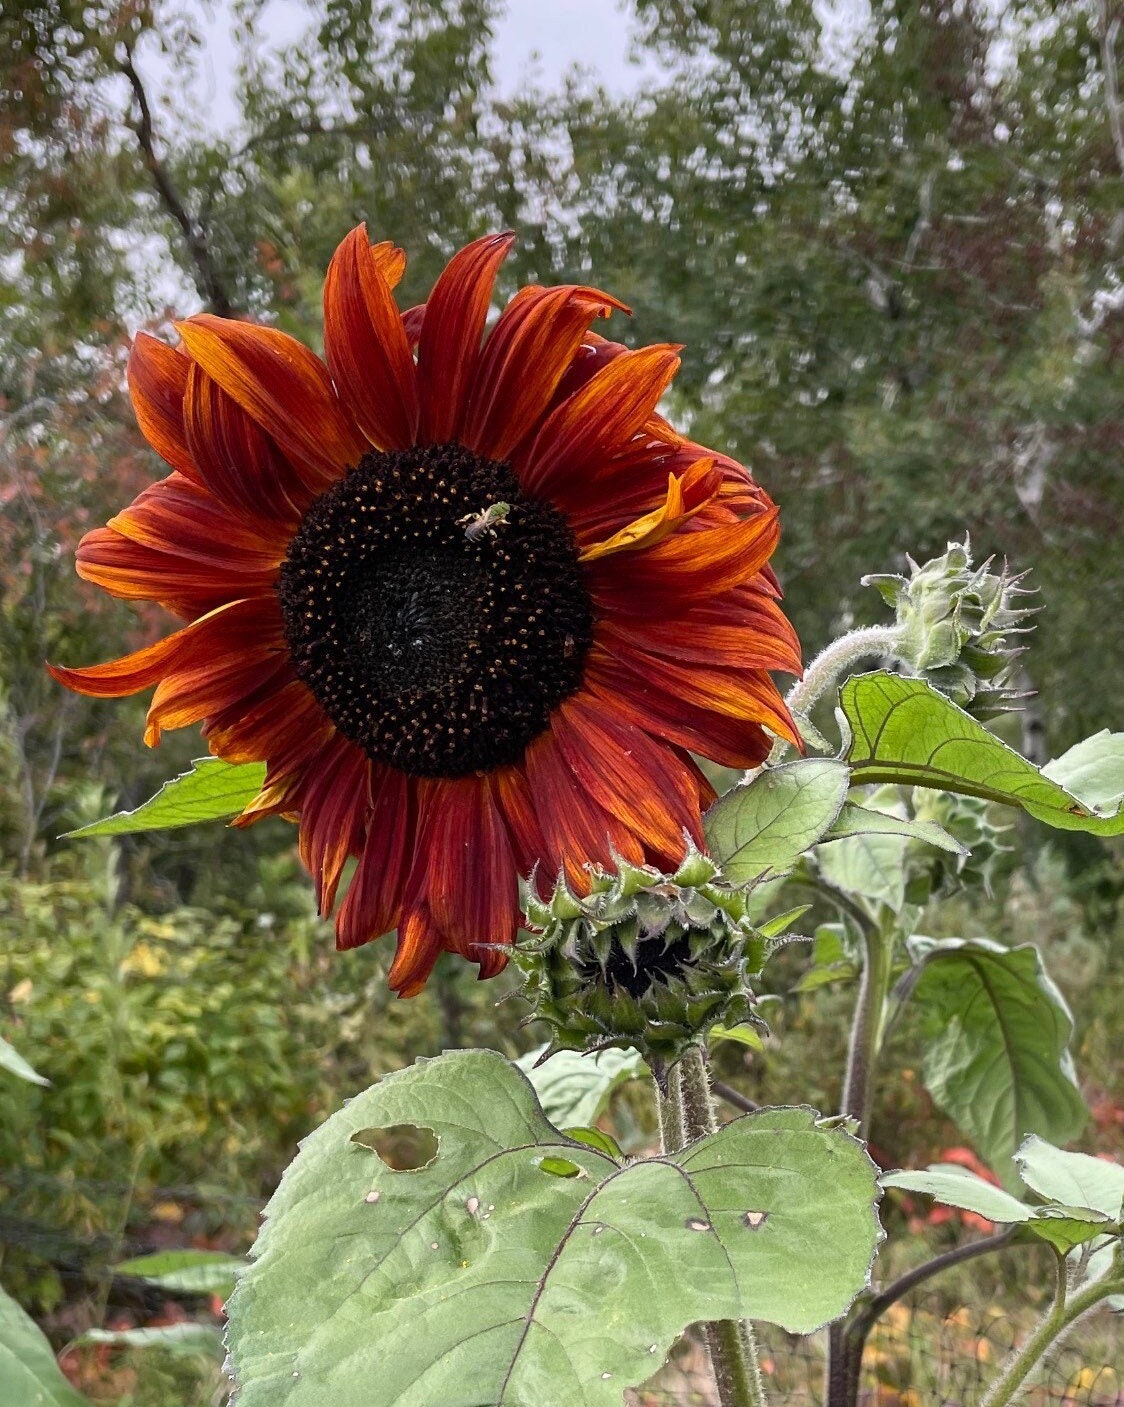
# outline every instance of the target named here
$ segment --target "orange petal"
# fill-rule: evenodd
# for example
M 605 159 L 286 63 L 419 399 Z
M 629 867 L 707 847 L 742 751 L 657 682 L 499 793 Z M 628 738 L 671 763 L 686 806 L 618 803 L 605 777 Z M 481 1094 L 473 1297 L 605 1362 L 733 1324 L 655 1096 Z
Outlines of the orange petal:
M 360 225 L 343 240 L 331 261 L 324 285 L 325 353 L 334 381 L 356 424 L 376 447 L 383 449 L 404 448 L 414 443 L 418 417 L 417 375 L 407 335 L 386 271 L 397 271 L 392 254 L 402 254 L 391 246 L 370 246 L 365 225 Z
M 192 725 L 223 709 L 235 707 L 255 690 L 265 670 L 288 657 L 276 596 L 235 602 L 227 612 L 215 613 L 205 643 L 197 642 L 190 656 L 178 660 L 159 682 L 147 715 L 146 742 L 157 743 L 162 731 Z
M 684 853 L 684 829 L 701 845 L 701 816 L 698 810 L 699 787 L 692 770 L 675 750 L 654 740 L 641 729 L 605 713 L 594 699 L 579 692 L 560 705 L 551 722 L 559 747 L 579 782 L 607 813 L 620 815 L 639 839 L 649 857 L 674 867 Z
M 614 309 L 629 312 L 623 303 L 595 289 L 572 285 L 553 288 L 525 287 L 513 298 L 488 336 L 473 389 L 463 436 L 467 445 L 489 459 L 504 461 L 544 414 L 562 377 L 571 365 L 593 318 L 609 316 Z
M 325 488 L 358 462 L 366 448 L 365 442 L 345 417 L 336 398 L 326 366 L 306 347 L 278 329 L 201 314 L 176 325 L 190 357 L 267 432 L 310 486 Z
M 113 661 L 81 669 L 75 669 L 48 664 L 47 669 L 56 680 L 76 692 L 95 697 L 122 697 L 139 692 L 157 683 L 172 670 L 193 660 L 206 658 L 209 645 L 231 614 L 246 603 L 235 601 L 222 606 L 155 644 Z
M 396 770 L 372 764 L 370 809 L 363 849 L 337 919 L 336 938 L 338 949 L 352 949 L 376 938 L 398 925 L 405 891 L 405 883 L 415 850 L 415 782 Z
M 201 482 L 188 448 L 183 421 L 183 405 L 190 360 L 180 349 L 172 347 L 141 331 L 134 340 L 127 367 L 127 376 L 132 404 L 138 424 L 147 441 L 168 464 L 191 480 Z
M 287 545 L 303 514 L 316 494 L 317 484 L 309 481 L 306 473 L 290 463 L 256 421 L 201 368 L 193 362 L 187 382 L 184 413 L 187 441 L 204 487 L 238 520 Z
M 584 548 L 579 559 L 586 562 L 616 554 L 653 546 L 662 541 L 706 506 L 722 487 L 722 476 L 713 466 L 713 459 L 705 458 L 697 461 L 680 476 L 669 475 L 666 499 L 662 505 L 637 518 L 608 538 Z
M 303 862 L 315 881 L 321 917 L 332 912 L 341 873 L 348 857 L 363 852 L 371 778 L 371 764 L 365 753 L 347 738 L 337 734 L 323 753 L 294 802 L 300 813 L 299 852 Z
M 610 867 L 617 855 L 635 864 L 645 863 L 644 851 L 632 829 L 616 816 L 605 811 L 590 794 L 567 761 L 552 731 L 547 731 L 534 740 L 527 749 L 524 764 L 547 848 L 545 858 L 553 875 L 565 871 L 569 883 L 582 893 L 589 891 L 589 879 L 585 866 L 594 863 Z
M 481 341 L 496 274 L 514 240 L 514 234 L 508 233 L 480 238 L 456 253 L 437 280 L 427 302 L 418 343 L 418 378 L 421 401 L 420 443 L 439 443 L 458 438 L 463 424 L 468 393 L 475 380 L 481 352 Z
M 773 742 L 760 724 L 720 714 L 653 685 L 653 681 L 623 657 L 611 657 L 596 644 L 587 659 L 585 685 L 609 714 L 624 718 L 654 736 L 729 767 L 746 768 L 763 762 Z
M 487 775 L 461 778 L 426 780 L 419 783 L 420 810 L 417 854 L 409 885 L 417 906 L 427 910 L 444 948 L 496 970 L 495 946 L 511 946 L 519 921 L 518 880 L 508 832 Z
M 642 428 L 679 367 L 678 346 L 658 345 L 615 356 L 548 416 L 530 447 L 516 455 L 513 461 L 524 491 L 547 495 L 555 478 L 581 482 L 599 462 L 614 455 Z
M 704 601 L 752 580 L 766 564 L 778 543 L 780 530 L 778 510 L 774 506 L 746 520 L 716 525 L 706 530 L 685 530 L 634 555 L 625 566 L 612 557 L 589 564 L 589 583 L 595 597 L 606 606 L 642 616 L 681 614 L 692 603 Z
M 388 976 L 388 985 L 401 999 L 418 995 L 423 989 L 439 957 L 444 949 L 443 936 L 426 905 L 422 904 L 405 915 L 398 927 L 396 955 Z

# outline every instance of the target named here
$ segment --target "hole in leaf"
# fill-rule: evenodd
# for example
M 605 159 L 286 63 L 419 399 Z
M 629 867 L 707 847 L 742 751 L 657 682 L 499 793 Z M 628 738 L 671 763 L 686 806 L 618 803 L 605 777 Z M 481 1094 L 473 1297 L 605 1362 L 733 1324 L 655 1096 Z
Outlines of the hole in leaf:
M 765 1211 L 757 1210 L 751 1210 L 746 1212 L 743 1219 L 746 1226 L 752 1230 L 757 1230 L 764 1224 L 768 1217 L 769 1213 Z
M 712 1230 L 711 1224 L 704 1220 L 693 1218 L 689 1218 L 685 1221 L 685 1225 L 688 1230 L 700 1232 L 708 1232 Z
M 549 1155 L 537 1160 L 537 1166 L 543 1171 L 553 1176 L 565 1178 L 584 1176 L 584 1170 L 577 1164 L 568 1159 Z
M 430 1127 L 409 1124 L 399 1124 L 391 1126 L 358 1130 L 351 1137 L 351 1141 L 374 1152 L 387 1167 L 395 1171 L 416 1172 L 428 1167 L 436 1159 L 439 1143 L 438 1137 Z

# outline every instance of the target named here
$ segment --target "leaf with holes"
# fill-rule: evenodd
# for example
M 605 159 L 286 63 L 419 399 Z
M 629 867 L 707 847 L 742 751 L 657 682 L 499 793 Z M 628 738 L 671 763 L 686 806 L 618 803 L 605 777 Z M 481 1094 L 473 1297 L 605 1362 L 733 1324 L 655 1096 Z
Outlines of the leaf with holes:
M 710 808 L 704 822 L 709 850 L 731 884 L 750 883 L 767 874 L 779 875 L 791 869 L 801 854 L 822 838 L 839 816 L 850 783 L 847 765 L 833 759 L 806 759 L 763 770 L 749 783 L 731 790 Z
M 0 1288 L 0 1403 L 17 1407 L 90 1407 L 88 1400 L 71 1387 L 59 1369 L 50 1344 L 34 1322 L 12 1298 Z
M 165 783 L 155 795 L 132 811 L 123 811 L 69 832 L 66 838 L 107 836 L 181 827 L 233 816 L 241 812 L 263 786 L 266 768 L 264 763 L 231 764 L 215 757 L 194 760 L 190 771 Z
M 1105 836 L 1124 833 L 1124 813 L 1119 796 L 1109 797 L 1098 781 L 1095 794 L 1104 805 L 1085 803 L 1053 779 L 1057 774 L 1081 782 L 1095 762 L 1119 775 L 1119 744 L 1107 732 L 1098 735 L 1041 771 L 926 682 L 881 671 L 850 678 L 840 692 L 841 723 L 849 737 L 847 753 L 855 784 L 886 782 L 924 786 L 974 796 L 1021 809 L 1054 828 L 1085 831 Z
M 349 1103 L 306 1140 L 266 1211 L 264 1229 L 229 1305 L 228 1347 L 242 1407 L 494 1407 L 536 1407 L 562 1401 L 569 1407 L 619 1407 L 624 1389 L 651 1377 L 685 1327 L 698 1320 L 752 1317 L 805 1333 L 842 1314 L 866 1281 L 878 1237 L 875 1171 L 860 1143 L 843 1130 L 824 1128 L 807 1108 L 769 1110 L 740 1118 L 676 1154 L 625 1163 L 566 1137 L 548 1123 L 525 1076 L 496 1053 L 453 1052 L 390 1076 Z M 354 1136 L 406 1125 L 431 1130 L 437 1156 L 418 1171 L 394 1171 Z
M 910 953 L 918 963 L 911 998 L 919 1008 L 925 1085 L 941 1108 L 955 1120 L 997 1174 L 1011 1181 L 1011 1158 L 1026 1135 L 1035 1133 L 1061 1144 L 1078 1134 L 1086 1122 L 1087 1110 L 1077 1085 L 1068 1045 L 1073 1029 L 1071 1014 L 1032 944 L 1009 949 L 987 939 L 911 939 Z

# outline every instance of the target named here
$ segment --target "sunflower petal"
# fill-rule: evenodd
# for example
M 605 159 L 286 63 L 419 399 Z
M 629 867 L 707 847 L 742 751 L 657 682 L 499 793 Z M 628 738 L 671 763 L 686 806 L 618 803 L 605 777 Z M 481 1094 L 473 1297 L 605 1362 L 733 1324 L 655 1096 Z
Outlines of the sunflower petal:
M 722 488 L 722 476 L 714 467 L 712 458 L 699 459 L 680 476 L 669 475 L 665 503 L 639 517 L 606 539 L 588 546 L 581 551 L 580 561 L 587 562 L 623 552 L 635 551 L 661 542 L 704 508 Z
M 348 739 L 337 734 L 321 757 L 315 770 L 310 773 L 296 803 L 300 813 L 299 854 L 316 885 L 320 914 L 325 917 L 332 912 L 342 870 L 349 856 L 360 854 L 364 847 L 371 778 L 371 764 L 364 752 Z
M 201 368 L 193 362 L 187 382 L 184 413 L 186 437 L 202 484 L 233 517 L 286 544 L 316 493 L 316 485 L 308 481 L 308 475 L 290 463 L 256 421 Z
M 417 375 L 406 331 L 386 273 L 400 273 L 391 253 L 393 246 L 370 246 L 365 225 L 360 225 L 345 238 L 331 260 L 324 286 L 325 354 L 333 379 L 360 429 L 378 449 L 401 449 L 414 443 L 419 411 Z
M 197 483 L 202 483 L 187 444 L 184 423 L 184 399 L 191 362 L 181 349 L 174 348 L 144 332 L 139 332 L 134 340 L 127 366 L 127 377 L 133 409 L 139 426 L 147 441 L 170 466 Z
M 420 442 L 443 442 L 458 438 L 466 414 L 468 393 L 474 383 L 481 354 L 481 341 L 496 274 L 514 240 L 514 234 L 506 233 L 477 239 L 454 256 L 436 282 L 426 305 L 418 342 L 418 378 L 421 401 Z
M 176 324 L 189 356 L 270 435 L 311 488 L 323 489 L 342 476 L 346 469 L 357 464 L 367 446 L 345 416 L 337 400 L 326 367 L 307 347 L 275 328 L 223 319 L 207 313 Z
M 630 311 L 612 296 L 591 288 L 572 285 L 549 288 L 526 286 L 512 299 L 487 338 L 470 401 L 463 442 L 486 458 L 504 461 L 544 414 L 562 378 L 570 366 L 593 318 L 609 316 L 613 310 Z
M 532 444 L 513 458 L 513 463 L 525 492 L 548 495 L 554 480 L 560 478 L 581 482 L 600 462 L 614 455 L 643 427 L 679 367 L 679 346 L 658 345 L 617 355 L 548 415 Z
M 359 861 L 337 918 L 336 945 L 341 951 L 358 947 L 381 936 L 399 924 L 409 870 L 415 847 L 415 809 L 412 803 L 413 785 L 408 777 L 394 769 L 372 765 L 370 806 L 365 837 Z

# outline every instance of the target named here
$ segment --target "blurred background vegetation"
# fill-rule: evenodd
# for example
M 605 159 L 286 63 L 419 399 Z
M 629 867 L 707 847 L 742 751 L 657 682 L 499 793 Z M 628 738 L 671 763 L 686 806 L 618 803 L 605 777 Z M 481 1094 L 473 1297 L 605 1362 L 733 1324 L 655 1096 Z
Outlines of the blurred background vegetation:
M 881 618 L 881 602 L 858 578 L 934 554 L 967 528 L 975 549 L 1032 569 L 1045 606 L 1024 671 L 1033 698 L 1012 738 L 1038 762 L 1119 717 L 1124 611 L 1120 548 L 1124 495 L 1124 113 L 1116 71 L 1124 50 L 1119 0 L 869 0 L 635 0 L 627 11 L 636 66 L 628 81 L 577 69 L 558 84 L 496 82 L 500 0 L 4 0 L 0 39 L 0 1029 L 53 1083 L 0 1086 L 0 1272 L 60 1345 L 90 1325 L 152 1323 L 184 1311 L 105 1273 L 123 1255 L 184 1244 L 242 1252 L 295 1141 L 373 1075 L 449 1045 L 491 1044 L 516 1054 L 533 1043 L 504 979 L 480 988 L 450 964 L 416 1001 L 388 1003 L 380 945 L 336 956 L 280 821 L 234 837 L 219 827 L 110 842 L 60 842 L 67 828 L 143 799 L 201 749 L 198 738 L 173 736 L 153 755 L 139 744 L 144 701 L 104 704 L 62 693 L 42 671 L 44 658 L 84 664 L 153 640 L 164 624 L 80 584 L 71 567 L 76 539 L 163 471 L 132 423 L 122 373 L 131 334 L 203 308 L 268 320 L 319 345 L 321 276 L 337 240 L 360 219 L 410 252 L 404 302 L 417 302 L 456 246 L 497 226 L 520 233 L 503 283 L 592 281 L 635 307 L 612 336 L 687 344 L 670 412 L 699 439 L 740 456 L 781 504 L 785 533 L 777 563 L 808 657 L 839 629 Z M 995 893 L 933 916 L 934 928 L 1041 943 L 1077 1015 L 1077 1066 L 1093 1113 L 1087 1145 L 1120 1156 L 1124 1143 L 1120 1096 L 1121 856 L 1091 838 L 1014 834 Z M 757 1100 L 835 1102 L 849 995 L 833 987 L 796 995 L 797 960 L 777 971 L 776 1037 L 763 1056 L 724 1047 L 729 1076 Z M 218 1399 L 214 1369 L 104 1350 L 66 1359 L 89 1392 L 139 1407 L 186 1407 Z M 873 1138 L 886 1164 L 927 1160 L 958 1140 L 914 1080 L 906 1034 Z M 926 1222 L 923 1235 L 939 1247 L 965 1228 Z

